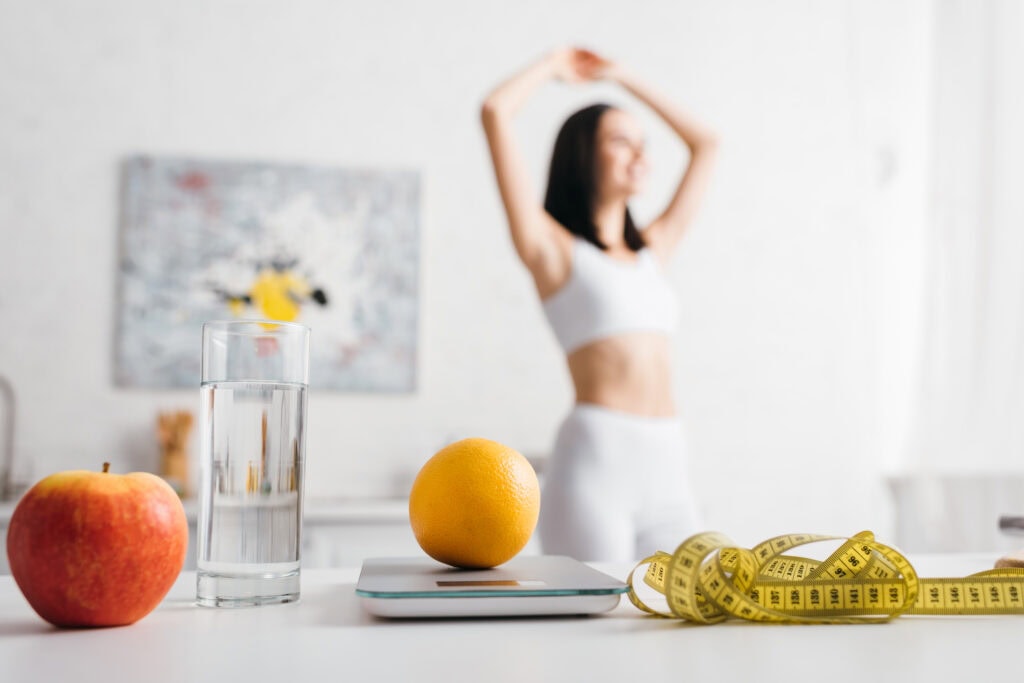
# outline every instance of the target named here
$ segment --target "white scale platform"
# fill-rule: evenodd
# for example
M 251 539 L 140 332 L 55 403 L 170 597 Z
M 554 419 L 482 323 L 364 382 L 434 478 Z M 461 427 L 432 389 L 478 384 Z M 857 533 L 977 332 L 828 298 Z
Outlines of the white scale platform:
M 628 589 L 627 584 L 566 556 L 522 556 L 496 568 L 480 570 L 456 569 L 427 558 L 373 558 L 364 561 L 356 589 L 366 610 L 376 616 L 392 618 L 523 616 L 534 615 L 580 615 L 601 613 L 613 609 Z

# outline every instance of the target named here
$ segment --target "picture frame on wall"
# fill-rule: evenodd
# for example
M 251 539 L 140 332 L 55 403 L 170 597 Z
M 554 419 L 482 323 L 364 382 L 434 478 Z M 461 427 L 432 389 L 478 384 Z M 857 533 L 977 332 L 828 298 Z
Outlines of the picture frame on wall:
M 348 392 L 413 392 L 416 386 L 421 179 L 418 171 L 355 169 L 308 165 L 138 155 L 123 160 L 115 376 L 118 386 L 160 389 L 198 386 L 201 326 L 206 320 L 239 318 L 276 320 L 303 323 L 312 329 L 310 364 L 311 388 Z

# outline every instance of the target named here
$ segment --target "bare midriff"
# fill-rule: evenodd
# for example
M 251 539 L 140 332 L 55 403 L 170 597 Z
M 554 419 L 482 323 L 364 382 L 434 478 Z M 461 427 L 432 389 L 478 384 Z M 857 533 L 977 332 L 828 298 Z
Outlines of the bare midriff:
M 671 349 L 669 339 L 663 334 L 642 332 L 622 334 L 592 342 L 573 351 L 567 359 L 575 390 L 577 403 L 594 404 L 608 408 L 638 415 L 663 417 L 676 415 L 672 392 Z

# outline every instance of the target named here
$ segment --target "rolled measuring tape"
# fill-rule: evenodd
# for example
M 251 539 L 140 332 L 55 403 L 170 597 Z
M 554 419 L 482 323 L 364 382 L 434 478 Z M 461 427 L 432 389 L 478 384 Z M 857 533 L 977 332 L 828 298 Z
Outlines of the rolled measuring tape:
M 750 549 L 740 547 L 718 532 L 703 532 L 686 539 L 672 554 L 660 552 L 641 561 L 630 574 L 628 597 L 634 605 L 646 613 L 711 625 L 732 618 L 771 623 L 880 623 L 905 614 L 947 615 L 1024 614 L 1024 568 L 1004 568 L 985 571 L 962 578 L 919 578 L 911 563 L 898 551 L 875 540 L 873 532 L 865 531 L 849 537 L 802 534 L 783 535 L 765 541 Z M 646 565 L 643 582 L 665 597 L 670 611 L 653 609 L 640 599 L 633 578 Z M 797 547 L 823 541 L 843 541 L 827 559 L 819 561 L 787 553 Z

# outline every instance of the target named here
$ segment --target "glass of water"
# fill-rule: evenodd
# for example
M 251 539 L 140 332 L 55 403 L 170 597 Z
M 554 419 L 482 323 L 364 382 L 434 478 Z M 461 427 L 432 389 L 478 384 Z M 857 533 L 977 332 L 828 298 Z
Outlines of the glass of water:
M 201 477 L 197 556 L 197 603 L 206 606 L 236 607 L 291 602 L 299 599 L 306 399 L 308 379 L 309 329 L 301 325 L 266 321 L 213 321 L 203 325 L 201 405 Z

